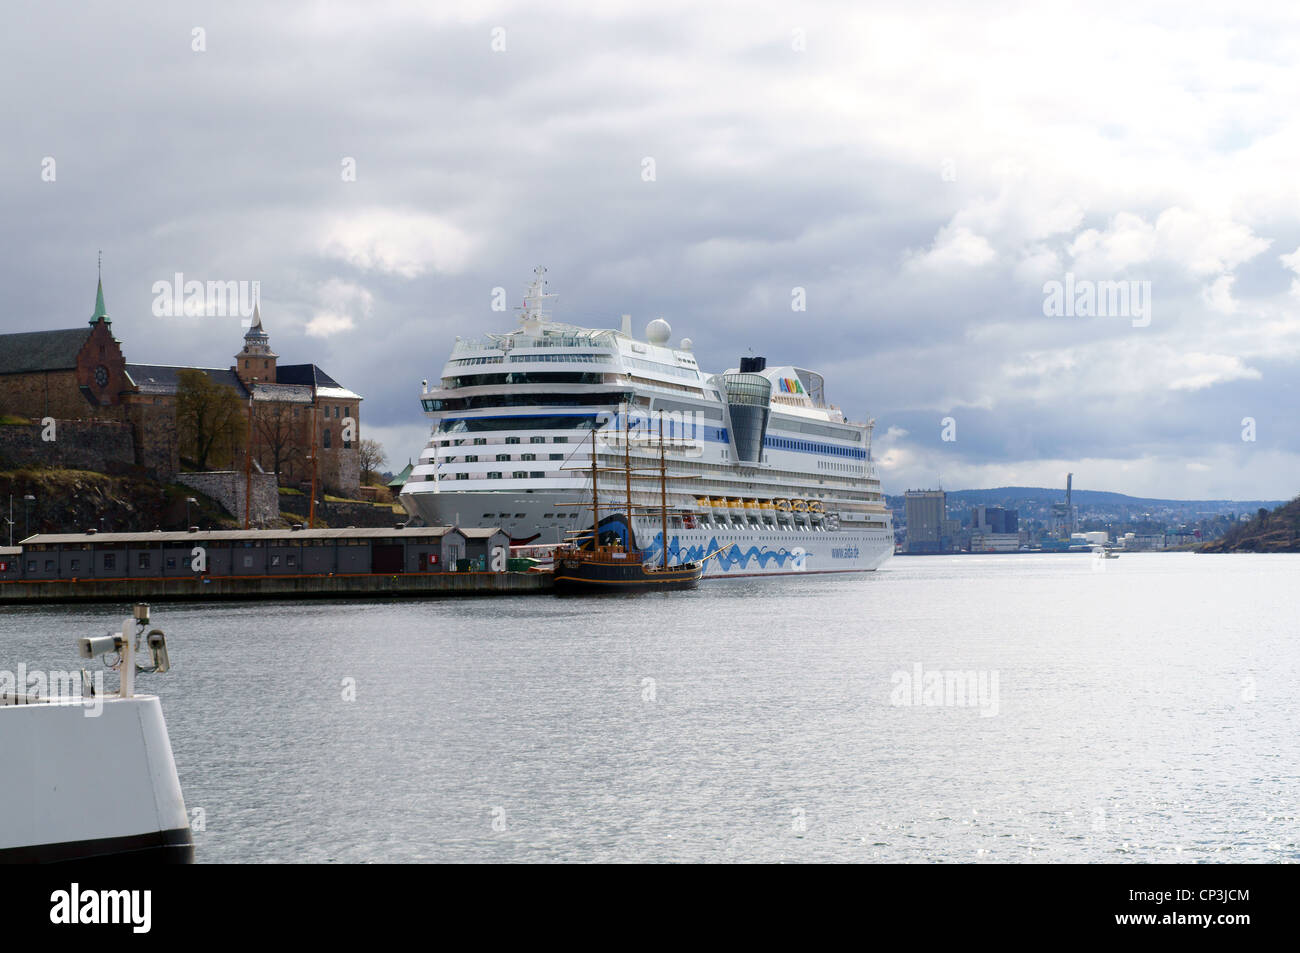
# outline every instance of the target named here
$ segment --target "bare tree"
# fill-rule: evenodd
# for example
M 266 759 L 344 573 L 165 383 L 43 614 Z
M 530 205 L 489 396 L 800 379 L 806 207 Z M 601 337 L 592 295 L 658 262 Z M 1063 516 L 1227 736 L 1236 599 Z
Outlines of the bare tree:
M 382 445 L 379 441 L 371 439 L 361 440 L 358 446 L 358 456 L 362 483 L 365 484 L 375 479 L 378 468 L 383 466 L 387 462 L 385 452 Z
M 207 470 L 210 462 L 227 466 L 233 458 L 243 431 L 241 400 L 233 390 L 215 382 L 200 370 L 184 369 L 178 373 L 179 384 L 176 399 L 176 418 L 181 453 L 191 459 L 200 470 Z
M 254 426 L 256 437 L 255 448 L 259 462 L 265 467 L 269 459 L 271 471 L 279 478 L 287 464 L 291 464 L 300 452 L 300 427 L 293 415 L 295 405 L 272 401 L 254 401 Z

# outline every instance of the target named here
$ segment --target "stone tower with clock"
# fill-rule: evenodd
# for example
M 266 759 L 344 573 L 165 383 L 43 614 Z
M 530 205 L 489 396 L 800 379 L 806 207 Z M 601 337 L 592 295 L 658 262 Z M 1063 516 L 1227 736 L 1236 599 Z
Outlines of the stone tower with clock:
M 273 352 L 269 344 L 269 336 L 263 328 L 260 316 L 260 304 L 255 302 L 251 325 L 245 334 L 243 348 L 235 357 L 234 369 L 238 379 L 248 387 L 254 380 L 264 383 L 275 383 L 277 379 L 276 362 L 279 356 Z

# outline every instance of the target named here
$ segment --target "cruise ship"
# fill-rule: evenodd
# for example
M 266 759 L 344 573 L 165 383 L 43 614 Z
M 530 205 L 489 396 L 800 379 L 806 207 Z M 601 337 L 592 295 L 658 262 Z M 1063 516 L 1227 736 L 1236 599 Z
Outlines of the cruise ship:
M 874 571 L 894 552 L 894 529 L 871 458 L 872 421 L 854 422 L 826 400 L 822 375 L 794 365 L 769 365 L 763 357 L 741 357 L 738 367 L 715 374 L 700 369 L 689 338 L 672 345 L 670 325 L 661 318 L 650 321 L 639 339 L 625 314 L 620 330 L 582 328 L 554 321 L 544 268 L 536 268 L 515 329 L 457 341 L 436 385 L 423 381 L 420 403 L 433 424 L 430 436 L 399 497 L 410 516 L 429 525 L 490 525 L 503 527 L 515 546 L 558 544 L 597 523 L 600 534 L 661 563 L 666 545 L 668 564 L 707 559 L 704 577 Z M 666 447 L 668 474 L 666 533 L 659 476 L 660 446 Z M 654 470 L 655 482 L 631 476 Z

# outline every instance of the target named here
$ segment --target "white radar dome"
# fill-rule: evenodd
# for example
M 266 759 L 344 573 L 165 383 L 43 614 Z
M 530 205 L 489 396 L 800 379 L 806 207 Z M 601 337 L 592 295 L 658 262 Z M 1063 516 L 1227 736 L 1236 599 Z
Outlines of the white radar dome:
M 670 338 L 671 334 L 671 327 L 668 322 L 661 318 L 650 321 L 646 328 L 646 337 L 649 342 L 654 344 L 661 345 L 666 344 Z
M 684 351 L 691 351 L 693 348 L 693 341 L 689 338 L 683 338 L 680 344 L 680 349 Z

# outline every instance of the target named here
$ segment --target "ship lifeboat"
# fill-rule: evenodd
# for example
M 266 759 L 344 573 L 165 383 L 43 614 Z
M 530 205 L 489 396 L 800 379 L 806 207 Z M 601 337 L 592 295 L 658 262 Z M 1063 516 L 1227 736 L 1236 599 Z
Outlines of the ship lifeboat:
M 757 510 L 759 507 L 759 502 L 755 499 L 747 499 L 742 501 L 745 509 Z
M 792 501 L 792 508 L 795 513 L 804 513 L 808 512 L 808 505 L 804 500 L 796 500 Z
M 819 501 L 809 501 L 807 505 L 809 513 L 820 515 L 824 513 L 823 504 Z
M 774 499 L 774 505 L 778 512 L 783 513 L 789 513 L 791 510 L 791 504 L 789 500 L 785 499 Z

